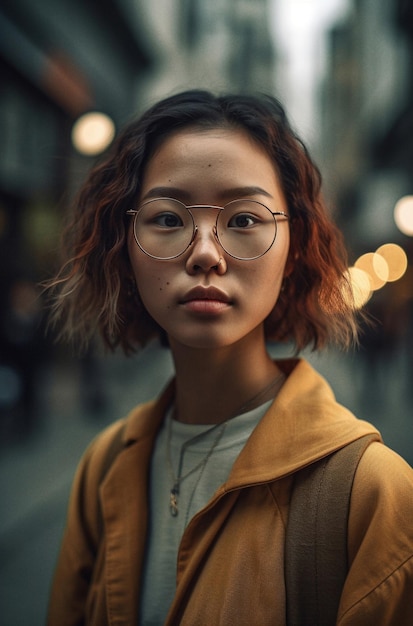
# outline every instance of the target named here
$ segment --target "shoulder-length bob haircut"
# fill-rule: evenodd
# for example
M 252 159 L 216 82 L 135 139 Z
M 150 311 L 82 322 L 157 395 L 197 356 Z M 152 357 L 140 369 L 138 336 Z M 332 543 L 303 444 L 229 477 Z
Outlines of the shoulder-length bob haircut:
M 134 288 L 127 247 L 127 236 L 131 221 L 125 211 L 137 206 L 146 165 L 159 146 L 168 136 L 181 130 L 226 128 L 244 131 L 267 152 L 278 174 L 290 213 L 290 251 L 283 286 L 275 307 L 265 322 L 266 339 L 294 343 L 297 352 L 307 346 L 318 350 L 330 341 L 347 348 L 356 338 L 357 328 L 349 283 L 347 279 L 347 259 L 341 235 L 329 217 L 320 192 L 321 177 L 305 146 L 292 129 L 280 102 L 269 95 L 217 95 L 201 90 L 191 90 L 161 100 L 124 129 L 102 160 L 92 169 L 81 190 L 64 237 L 65 260 L 62 269 L 46 286 L 52 293 L 52 322 L 58 326 L 60 337 L 79 340 L 85 345 L 95 331 L 99 331 L 106 346 L 113 350 L 119 344 L 127 354 L 163 332 L 140 303 Z

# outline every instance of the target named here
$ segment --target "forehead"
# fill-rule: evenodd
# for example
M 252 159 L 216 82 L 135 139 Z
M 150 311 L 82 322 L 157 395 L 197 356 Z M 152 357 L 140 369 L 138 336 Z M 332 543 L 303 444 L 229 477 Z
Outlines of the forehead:
M 204 129 L 196 127 L 185 127 L 169 134 L 158 143 L 157 147 L 147 163 L 147 168 L 152 162 L 167 158 L 172 154 L 173 158 L 188 156 L 192 158 L 204 154 L 221 161 L 234 151 L 240 151 L 248 157 L 251 153 L 258 154 L 272 165 L 272 161 L 264 148 L 243 129 L 223 128 L 212 128 Z
M 212 194 L 218 196 L 229 188 L 254 187 L 264 189 L 268 196 L 282 196 L 278 174 L 274 163 L 263 147 L 250 137 L 246 131 L 235 129 L 219 128 L 206 130 L 194 128 L 187 128 L 169 135 L 158 147 L 146 165 L 142 183 L 142 197 L 149 193 L 152 187 L 171 187 L 181 189 L 193 198 L 194 193 L 202 202 L 201 195 L 209 203 Z

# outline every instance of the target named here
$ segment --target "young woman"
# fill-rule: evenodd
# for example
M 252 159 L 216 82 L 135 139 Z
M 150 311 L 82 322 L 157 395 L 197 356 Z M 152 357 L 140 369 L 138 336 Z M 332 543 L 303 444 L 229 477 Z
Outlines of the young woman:
M 285 537 L 296 477 L 304 469 L 368 434 L 373 438 L 358 464 L 352 488 L 347 538 L 348 567 L 334 624 L 353 626 L 411 624 L 413 588 L 413 470 L 382 443 L 378 431 L 340 407 L 327 383 L 302 358 L 272 361 L 266 347 L 267 339 L 292 342 L 298 351 L 310 345 L 317 349 L 332 341 L 347 347 L 357 334 L 346 270 L 346 261 L 340 236 L 328 217 L 320 195 L 320 176 L 302 143 L 291 130 L 281 105 L 272 97 L 220 96 L 193 90 L 160 101 L 121 134 L 108 157 L 92 171 L 81 192 L 68 237 L 68 261 L 52 284 L 55 294 L 54 315 L 64 335 L 86 341 L 98 329 L 109 348 L 119 345 L 128 353 L 157 335 L 169 344 L 177 375 L 155 401 L 136 407 L 127 418 L 114 423 L 93 442 L 82 459 L 74 483 L 65 534 L 51 594 L 49 625 L 241 625 L 287 625 Z

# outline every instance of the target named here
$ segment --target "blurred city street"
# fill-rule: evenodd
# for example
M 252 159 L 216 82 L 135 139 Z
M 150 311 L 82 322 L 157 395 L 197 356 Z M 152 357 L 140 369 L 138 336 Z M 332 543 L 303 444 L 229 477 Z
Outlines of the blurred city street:
M 48 593 L 63 527 L 70 486 L 78 460 L 89 442 L 105 425 L 123 415 L 137 403 L 153 397 L 171 375 L 170 353 L 154 344 L 130 360 L 120 356 L 109 356 L 100 363 L 100 389 L 105 393 L 94 406 L 85 400 L 81 385 L 82 367 L 76 371 L 76 361 L 66 360 L 63 365 L 54 366 L 44 378 L 41 400 L 43 411 L 31 433 L 3 443 L 1 448 L 0 473 L 2 508 L 0 527 L 0 600 L 3 626 L 42 626 L 45 622 Z M 333 352 L 319 356 L 312 354 L 305 355 L 331 383 L 339 400 L 363 418 L 375 423 L 381 431 L 386 442 L 413 464 L 413 404 L 411 384 L 412 378 L 407 369 L 406 354 L 398 353 L 378 375 L 383 379 L 374 378 L 370 366 L 368 375 L 363 376 L 363 365 L 358 354 L 347 356 Z M 281 354 L 277 348 L 273 354 Z

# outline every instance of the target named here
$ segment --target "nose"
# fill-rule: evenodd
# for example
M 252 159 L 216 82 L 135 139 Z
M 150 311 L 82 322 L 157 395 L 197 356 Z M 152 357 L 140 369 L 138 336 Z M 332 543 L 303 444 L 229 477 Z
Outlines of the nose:
M 198 272 L 208 272 L 212 270 L 216 271 L 220 275 L 226 272 L 227 266 L 226 262 L 223 256 L 223 250 L 217 239 L 215 225 L 205 224 L 202 227 L 196 226 L 193 241 L 190 248 L 190 253 L 186 261 L 186 266 L 187 270 L 190 274 L 194 274 Z

